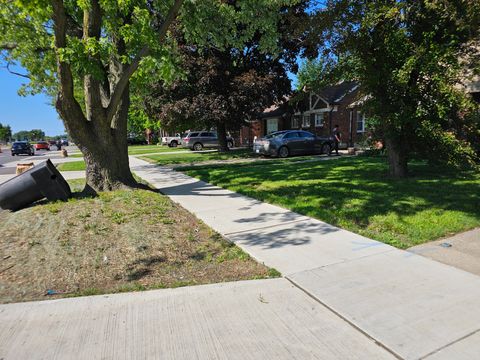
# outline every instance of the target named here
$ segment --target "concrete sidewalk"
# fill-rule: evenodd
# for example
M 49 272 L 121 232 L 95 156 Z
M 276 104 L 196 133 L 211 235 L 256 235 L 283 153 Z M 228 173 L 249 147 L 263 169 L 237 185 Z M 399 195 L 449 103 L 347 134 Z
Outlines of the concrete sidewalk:
M 194 359 L 283 360 L 300 359 L 394 359 L 391 354 L 284 279 L 247 281 L 151 291 L 4 305 L 0 305 L 0 358 L 5 360 L 32 359 L 133 359 L 190 360 Z
M 480 276 L 480 228 L 476 228 L 450 237 L 441 239 L 409 248 L 408 251 L 412 252 L 437 261 L 462 269 Z
M 165 168 L 161 168 L 135 158 L 131 158 L 131 166 L 133 171 L 185 208 L 261 262 L 277 269 L 293 283 L 347 321 L 377 341 L 398 357 L 412 359 L 431 357 L 449 359 L 453 350 L 456 359 L 480 358 L 480 342 L 476 340 L 480 332 L 480 277 L 408 252 L 400 250 L 273 205 L 266 204 L 211 185 Z

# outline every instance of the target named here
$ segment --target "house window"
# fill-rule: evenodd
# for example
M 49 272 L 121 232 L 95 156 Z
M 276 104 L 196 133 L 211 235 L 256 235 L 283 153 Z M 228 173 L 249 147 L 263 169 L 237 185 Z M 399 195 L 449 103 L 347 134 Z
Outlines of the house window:
M 361 133 L 365 132 L 365 115 L 361 112 L 357 112 L 357 133 Z
M 299 120 L 300 120 L 298 116 L 294 116 L 292 119 L 291 127 L 294 128 L 299 128 Z
M 302 126 L 303 128 L 310 127 L 310 115 L 304 115 L 302 121 Z
M 316 113 L 315 116 L 315 127 L 323 127 L 324 115 L 324 113 Z

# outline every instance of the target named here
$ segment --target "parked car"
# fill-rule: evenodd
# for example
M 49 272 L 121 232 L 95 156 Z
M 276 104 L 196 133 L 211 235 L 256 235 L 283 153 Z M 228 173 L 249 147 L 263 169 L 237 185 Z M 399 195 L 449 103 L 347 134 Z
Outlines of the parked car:
M 61 141 L 61 145 L 64 146 L 69 146 L 69 143 L 67 139 L 62 139 Z
M 179 145 L 181 145 L 182 141 L 181 134 L 178 133 L 174 135 L 176 136 L 170 136 L 162 137 L 161 142 L 162 145 L 167 145 L 170 147 L 176 147 Z
M 200 151 L 204 148 L 218 148 L 219 146 L 218 136 L 215 132 L 205 131 L 192 131 L 187 134 L 185 138 L 182 139 L 182 143 L 183 147 L 189 148 L 191 150 Z M 227 136 L 227 147 L 231 149 L 234 145 L 234 141 L 232 137 Z
M 144 136 L 131 136 L 127 137 L 127 144 L 130 145 L 146 145 L 147 143 L 147 142 Z
M 35 151 L 36 150 L 45 150 L 49 151 L 50 149 L 50 144 L 48 142 L 44 141 L 40 141 L 34 144 Z
M 32 156 L 34 155 L 34 148 L 29 142 L 25 141 L 17 141 L 12 144 L 11 150 L 11 154 L 12 156 L 24 154 Z
M 272 133 L 260 139 L 255 140 L 253 150 L 257 154 L 272 156 L 276 156 L 284 158 L 293 155 L 320 154 L 330 154 L 331 150 L 333 147 L 333 141 L 331 138 L 319 137 L 307 131 L 295 130 L 286 130 Z

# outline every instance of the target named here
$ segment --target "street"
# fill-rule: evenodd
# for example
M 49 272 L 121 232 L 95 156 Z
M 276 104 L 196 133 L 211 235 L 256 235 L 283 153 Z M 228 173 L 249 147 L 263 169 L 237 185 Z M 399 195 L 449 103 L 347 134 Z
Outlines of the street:
M 34 156 L 32 157 L 27 155 L 13 156 L 12 157 L 11 153 L 9 149 L 2 149 L 2 153 L 0 153 L 0 175 L 4 175 L 11 174 L 15 173 L 15 167 L 6 167 L 3 165 L 15 161 L 20 162 L 27 161 L 33 158 L 42 156 L 47 151 L 42 151 L 36 152 Z

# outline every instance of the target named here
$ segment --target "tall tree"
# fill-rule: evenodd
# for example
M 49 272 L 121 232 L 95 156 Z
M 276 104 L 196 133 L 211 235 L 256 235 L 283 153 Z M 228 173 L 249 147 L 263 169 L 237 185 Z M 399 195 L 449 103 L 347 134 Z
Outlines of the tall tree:
M 464 79 L 464 68 L 479 63 L 480 57 L 476 48 L 480 34 L 480 1 L 469 0 L 328 0 L 324 9 L 317 13 L 317 35 L 321 34 L 320 46 L 324 52 L 339 54 L 352 60 L 343 63 L 362 85 L 364 93 L 370 96 L 365 105 L 386 142 L 391 176 L 406 177 L 409 156 L 415 151 L 426 156 L 432 154 L 451 163 L 474 163 L 476 155 L 464 134 L 472 123 L 469 119 L 475 110 L 475 106 L 458 86 Z
M 6 142 L 10 140 L 12 138 L 12 134 L 11 127 L 8 125 L 2 125 L 0 122 L 0 141 Z
M 43 130 L 39 129 L 31 129 L 33 130 L 25 131 L 27 130 L 20 131 L 14 134 L 13 133 L 13 138 L 17 140 L 21 140 L 34 141 L 43 140 L 45 137 L 45 133 Z
M 250 51 L 240 52 L 230 48 L 223 50 L 195 48 L 185 44 L 180 50 L 184 60 L 183 70 L 186 75 L 185 80 L 179 80 L 168 85 L 163 82 L 152 84 L 150 93 L 143 98 L 150 115 L 156 116 L 165 128 L 181 130 L 192 128 L 196 129 L 215 128 L 218 132 L 220 151 L 227 151 L 226 135 L 227 131 L 237 130 L 250 118 L 275 102 L 279 101 L 290 92 L 290 83 L 283 65 L 277 60 L 269 58 L 254 50 Z
M 22 89 L 23 93 L 43 91 L 56 95 L 55 105 L 69 133 L 84 155 L 87 169 L 86 189 L 105 190 L 134 185 L 135 181 L 129 169 L 127 149 L 127 119 L 130 101 L 130 83 L 133 76 L 147 76 L 154 71 L 161 74 L 169 73 L 174 62 L 175 44 L 169 33 L 170 26 L 175 20 L 187 39 L 193 43 L 210 43 L 221 48 L 228 44 L 240 45 L 250 40 L 259 28 L 265 34 L 261 47 L 273 50 L 276 46 L 276 32 L 280 7 L 289 4 L 289 0 L 254 1 L 186 0 L 16 0 L 2 3 L 0 10 L 0 46 L 6 67 L 18 61 L 27 71 L 24 75 L 30 82 Z
M 161 80 L 144 87 L 145 91 L 141 97 L 150 116 L 158 119 L 164 128 L 174 130 L 214 128 L 218 131 L 220 151 L 228 151 L 226 136 L 227 131 L 237 130 L 251 118 L 267 107 L 284 99 L 291 91 L 291 87 L 286 70 L 297 70 L 296 58 L 300 51 L 306 51 L 300 40 L 305 37 L 304 28 L 298 25 L 309 18 L 306 10 L 307 2 L 304 1 L 292 7 L 283 9 L 279 21 L 279 46 L 281 50 L 278 55 L 261 52 L 261 44 L 264 40 L 263 35 L 258 30 L 251 40 L 239 47 L 232 46 L 221 49 L 209 46 L 197 46 L 186 41 L 182 34 L 177 32 L 180 56 L 182 60 L 182 76 L 173 82 Z

